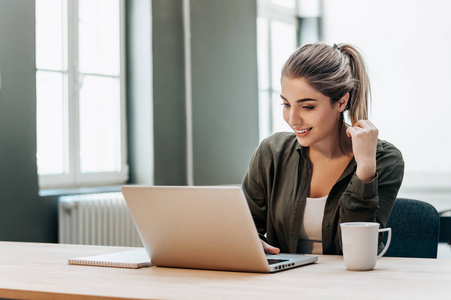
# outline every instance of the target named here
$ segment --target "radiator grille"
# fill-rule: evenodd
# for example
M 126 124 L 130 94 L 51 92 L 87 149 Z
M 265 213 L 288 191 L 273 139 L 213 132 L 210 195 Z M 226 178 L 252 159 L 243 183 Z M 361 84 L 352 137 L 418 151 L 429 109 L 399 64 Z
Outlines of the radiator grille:
M 63 196 L 59 198 L 59 243 L 71 244 L 104 245 L 111 246 L 121 246 L 142 247 L 142 243 L 133 221 L 120 191 L 111 193 L 97 193 L 91 194 Z

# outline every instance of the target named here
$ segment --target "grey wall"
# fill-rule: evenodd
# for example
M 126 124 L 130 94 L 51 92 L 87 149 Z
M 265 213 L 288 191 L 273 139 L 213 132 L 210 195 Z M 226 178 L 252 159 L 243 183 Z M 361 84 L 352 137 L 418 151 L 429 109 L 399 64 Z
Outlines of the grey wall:
M 247 168 L 251 155 L 258 143 L 258 97 L 257 74 L 256 29 L 256 0 L 190 0 L 192 85 L 192 98 L 193 157 L 192 155 L 194 185 L 235 184 L 240 182 Z M 165 185 L 183 185 L 188 183 L 187 166 L 187 146 L 186 121 L 183 13 L 182 0 L 152 0 L 152 24 L 139 27 L 145 31 L 152 26 L 152 51 L 153 57 L 152 66 L 153 78 L 149 75 L 145 80 L 153 83 L 153 94 L 145 98 L 132 97 L 128 99 L 135 108 L 129 115 L 130 122 L 135 122 L 137 111 L 147 110 L 143 101 L 153 101 L 154 117 L 153 129 L 154 141 L 154 183 Z M 131 52 L 134 56 L 129 59 L 129 69 L 134 70 L 142 67 L 141 60 L 146 62 L 146 53 L 140 53 L 143 57 L 137 56 L 136 49 L 140 47 L 138 43 L 129 43 L 129 58 Z M 139 167 L 151 160 L 150 153 L 140 155 L 131 158 L 131 174 L 135 174 Z M 142 10 L 129 10 L 128 14 L 130 21 L 142 14 Z M 129 93 L 139 94 L 146 87 L 130 87 Z M 147 184 L 152 182 L 141 180 L 138 175 L 132 182 Z M 132 40 L 141 33 L 134 30 L 128 34 Z M 142 128 L 135 126 L 130 135 L 143 132 Z M 130 147 L 138 147 L 138 140 L 132 138 Z M 147 139 L 152 134 L 147 131 L 144 135 Z M 135 0 L 130 2 L 140 3 L 146 0 Z
M 128 27 L 127 31 L 128 91 L 128 126 L 129 148 L 130 182 L 141 184 L 174 185 L 187 185 L 186 166 L 186 123 L 184 62 L 184 45 L 182 0 L 129 0 L 127 4 L 127 18 Z
M 250 157 L 258 142 L 258 94 L 257 71 L 256 26 L 256 1 L 230 0 L 226 1 L 216 0 L 191 0 L 191 12 L 193 103 L 193 111 L 194 181 L 195 185 L 235 184 L 240 182 L 248 166 Z
M 152 0 L 153 17 L 152 21 L 153 31 L 153 60 L 154 74 L 153 79 L 154 113 L 154 144 L 155 162 L 154 166 L 155 178 L 155 184 L 160 185 L 168 184 L 177 185 L 187 185 L 186 166 L 186 125 L 184 47 L 183 16 L 182 1 Z
M 35 95 L 36 91 L 35 80 L 35 20 L 34 1 L 26 0 L 0 0 L 0 64 L 2 84 L 0 91 L 0 234 L 0 240 L 27 241 L 56 241 L 56 202 L 38 198 L 38 183 L 36 161 L 36 108 Z

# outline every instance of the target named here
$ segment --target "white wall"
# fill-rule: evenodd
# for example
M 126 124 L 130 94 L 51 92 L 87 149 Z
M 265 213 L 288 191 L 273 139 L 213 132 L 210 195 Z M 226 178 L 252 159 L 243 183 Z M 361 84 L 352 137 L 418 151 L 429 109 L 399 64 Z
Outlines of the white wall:
M 449 117 L 451 108 L 451 95 L 448 88 L 451 82 L 451 19 L 449 15 L 451 8 L 451 1 L 429 0 L 418 1 L 406 0 L 324 0 L 324 41 L 330 44 L 343 42 L 355 44 L 364 52 L 368 64 L 373 93 L 373 101 L 371 119 L 379 129 L 381 138 L 393 143 L 402 151 L 406 165 L 406 172 L 401 194 L 415 196 L 415 191 L 421 191 L 421 196 L 428 198 L 425 194 L 431 191 L 443 198 L 445 194 L 450 196 L 447 201 L 451 202 L 451 121 Z

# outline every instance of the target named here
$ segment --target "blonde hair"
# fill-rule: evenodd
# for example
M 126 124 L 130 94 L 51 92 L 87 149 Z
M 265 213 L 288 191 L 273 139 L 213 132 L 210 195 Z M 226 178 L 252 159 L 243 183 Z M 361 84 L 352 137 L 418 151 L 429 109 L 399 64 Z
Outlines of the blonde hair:
M 306 45 L 298 49 L 289 57 L 282 70 L 282 77 L 295 78 L 303 78 L 315 89 L 324 95 L 330 98 L 332 102 L 337 102 L 347 93 L 351 94 L 346 108 L 349 119 L 353 125 L 359 120 L 364 119 L 368 119 L 368 111 L 371 94 L 371 88 L 363 56 L 355 46 L 348 44 L 336 44 L 332 47 L 322 43 L 315 43 Z

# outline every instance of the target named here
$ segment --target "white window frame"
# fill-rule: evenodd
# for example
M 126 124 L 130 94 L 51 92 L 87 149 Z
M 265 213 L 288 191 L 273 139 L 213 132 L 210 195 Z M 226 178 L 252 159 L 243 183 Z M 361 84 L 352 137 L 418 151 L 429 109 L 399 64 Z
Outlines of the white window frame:
M 129 168 L 127 162 L 126 110 L 126 80 L 125 75 L 126 71 L 125 36 L 126 31 L 125 24 L 125 0 L 119 0 L 120 6 L 120 72 L 119 76 L 112 76 L 86 73 L 82 75 L 92 75 L 119 78 L 121 94 L 120 96 L 121 148 L 121 170 L 118 172 L 104 172 L 82 173 L 80 167 L 79 106 L 79 91 L 80 85 L 78 79 L 80 75 L 78 65 L 78 0 L 67 0 L 67 7 L 65 7 L 65 13 L 67 20 L 65 31 L 67 62 L 66 72 L 60 72 L 67 76 L 66 84 L 67 86 L 67 92 L 64 100 L 65 112 L 65 129 L 67 140 L 65 143 L 65 164 L 68 166 L 69 172 L 65 174 L 53 174 L 39 175 L 39 185 L 41 189 L 85 187 L 122 184 L 128 181 Z M 51 71 L 53 70 L 37 69 L 37 71 Z
M 272 51 L 271 47 L 272 41 L 270 26 L 271 21 L 276 21 L 285 23 L 295 25 L 296 29 L 296 37 L 298 45 L 300 36 L 299 29 L 300 20 L 307 18 L 316 18 L 320 22 L 322 11 L 322 0 L 295 0 L 294 7 L 292 8 L 285 7 L 274 3 L 270 0 L 257 0 L 257 17 L 268 21 L 267 25 L 268 27 L 267 45 L 268 49 L 268 59 L 267 63 L 268 67 L 268 74 L 265 75 L 268 77 L 269 86 L 264 88 L 259 85 L 259 94 L 264 93 L 268 95 L 269 102 L 267 103 L 261 99 L 259 101 L 259 129 L 260 141 L 275 131 L 273 116 L 273 112 L 272 97 L 273 93 L 278 91 L 272 85 L 272 75 L 275 70 L 272 70 Z M 268 120 L 268 122 L 264 124 L 263 120 Z M 320 39 L 321 37 L 321 32 L 318 32 Z
M 265 88 L 259 87 L 259 94 L 264 93 L 268 95 L 268 99 L 267 103 L 261 99 L 259 99 L 259 139 L 262 140 L 272 133 L 274 131 L 272 107 L 272 96 L 275 91 L 272 85 L 272 74 L 274 70 L 272 70 L 272 51 L 271 47 L 272 41 L 270 26 L 271 21 L 279 21 L 297 26 L 297 18 L 296 9 L 292 9 L 275 4 L 268 0 L 257 0 L 257 17 L 263 19 L 267 20 L 268 31 L 267 41 L 268 53 L 267 62 L 268 70 L 267 76 L 269 85 Z M 268 120 L 270 124 L 264 124 L 262 120 Z M 261 75 L 260 71 L 258 75 Z M 296 5 L 297 7 L 297 0 Z

